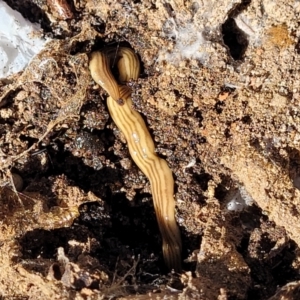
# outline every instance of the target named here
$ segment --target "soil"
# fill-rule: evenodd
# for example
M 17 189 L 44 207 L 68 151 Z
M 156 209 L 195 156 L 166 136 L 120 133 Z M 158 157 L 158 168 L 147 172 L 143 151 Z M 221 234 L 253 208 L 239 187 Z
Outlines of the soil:
M 0 81 L 0 197 L 0 299 L 258 299 L 300 299 L 300 89 L 299 56 L 300 52 L 299 1 L 269 0 L 182 1 L 50 0 L 7 1 L 6 2 L 32 21 L 41 24 L 44 36 L 51 40 L 23 71 Z M 163 262 L 160 233 L 157 224 L 148 180 L 131 160 L 124 138 L 109 116 L 105 92 L 93 82 L 88 69 L 89 55 L 92 51 L 121 46 L 130 47 L 136 51 L 142 63 L 142 72 L 138 81 L 134 83 L 132 96 L 136 110 L 141 113 L 155 142 L 158 155 L 168 162 L 175 180 L 176 218 L 181 230 L 183 245 L 183 272 L 179 274 L 167 270 Z

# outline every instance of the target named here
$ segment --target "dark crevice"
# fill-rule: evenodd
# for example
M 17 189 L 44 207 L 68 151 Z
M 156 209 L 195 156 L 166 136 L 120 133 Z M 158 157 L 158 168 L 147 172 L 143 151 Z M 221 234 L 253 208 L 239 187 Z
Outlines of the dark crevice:
M 224 102 L 220 101 L 218 101 L 215 105 L 215 109 L 218 114 L 221 114 L 223 110 L 223 108 L 225 104 Z
M 231 56 L 234 60 L 241 60 L 243 57 L 247 49 L 249 43 L 247 37 L 247 36 L 236 24 L 234 19 L 232 18 L 228 18 L 222 26 L 222 31 L 224 44 L 228 47 L 229 52 Z
M 247 34 L 238 27 L 234 19 L 236 17 L 244 10 L 248 7 L 252 0 L 244 0 L 231 11 L 228 15 L 227 19 L 222 26 L 223 42 L 228 48 L 229 53 L 231 57 L 235 60 L 242 60 L 245 53 L 249 44 Z
M 232 180 L 229 176 L 222 174 L 219 175 L 221 179 L 221 183 L 218 184 L 215 190 L 215 195 L 216 199 L 217 199 L 221 202 L 222 202 L 227 194 L 229 189 L 233 184 Z
M 92 17 L 91 23 L 92 27 L 98 32 L 101 34 L 104 34 L 106 30 L 106 24 L 100 17 L 96 16 L 93 19 Z
M 206 173 L 202 173 L 200 174 L 195 174 L 194 173 L 193 178 L 197 184 L 199 184 L 201 188 L 203 191 L 207 191 L 208 187 L 208 183 L 212 178 L 212 176 L 210 174 Z
M 230 12 L 229 15 L 228 13 L 229 18 L 234 18 L 236 17 L 243 11 L 251 4 L 251 0 L 242 0 L 242 2 L 234 7 Z
M 204 118 L 203 119 L 202 112 L 200 110 L 196 109 L 194 109 L 193 115 L 199 122 L 199 127 L 203 126 L 202 125 L 202 122 Z
M 242 117 L 241 120 L 244 124 L 249 124 L 247 125 L 251 124 L 252 120 L 251 116 L 247 115 L 246 115 Z
M 39 141 L 38 140 L 37 138 L 29 137 L 31 136 L 20 135 L 20 140 L 23 141 L 27 142 L 28 143 L 28 147 L 30 147 Z
M 10 0 L 4 0 L 11 8 L 21 13 L 24 18 L 27 19 L 33 23 L 39 23 L 43 29 L 47 32 L 50 32 L 51 30 L 50 22 L 45 12 L 36 4 L 29 0 L 20 1 Z
M 299 39 L 295 46 L 295 50 L 297 54 L 300 54 L 300 39 Z
M 224 132 L 224 137 L 225 135 L 226 139 L 228 139 L 232 136 L 230 132 L 230 129 L 228 128 L 226 128 Z

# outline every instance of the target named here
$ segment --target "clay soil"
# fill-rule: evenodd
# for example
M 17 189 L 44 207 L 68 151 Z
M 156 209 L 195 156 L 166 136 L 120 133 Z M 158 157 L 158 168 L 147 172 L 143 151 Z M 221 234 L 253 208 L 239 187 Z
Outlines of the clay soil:
M 8 4 L 32 21 L 41 24 L 43 35 L 51 40 L 42 52 L 37 55 L 24 71 L 0 81 L 0 299 L 258 299 L 300 299 L 300 164 L 299 15 L 300 9 L 298 1 L 172 1 L 94 0 L 54 1 L 38 0 L 14 1 L 6 0 Z M 163 262 L 161 242 L 148 180 L 131 160 L 124 138 L 109 116 L 106 101 L 107 94 L 93 82 L 88 69 L 89 55 L 92 51 L 121 46 L 131 47 L 139 56 L 142 66 L 141 77 L 133 85 L 134 108 L 141 113 L 155 142 L 158 155 L 165 158 L 173 172 L 175 183 L 176 215 L 183 239 L 183 272 L 179 274 L 167 270 Z M 241 202 L 236 210 L 228 209 L 238 194 Z

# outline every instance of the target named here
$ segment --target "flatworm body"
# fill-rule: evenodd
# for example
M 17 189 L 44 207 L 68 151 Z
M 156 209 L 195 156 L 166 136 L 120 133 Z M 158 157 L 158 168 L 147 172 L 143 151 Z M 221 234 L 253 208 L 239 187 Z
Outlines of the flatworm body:
M 107 91 L 109 95 L 107 102 L 110 114 L 117 126 L 122 132 L 126 139 L 131 157 L 137 165 L 150 181 L 156 215 L 163 242 L 163 254 L 167 267 L 176 271 L 181 271 L 181 235 L 175 218 L 174 182 L 172 172 L 168 166 L 167 162 L 156 155 L 154 143 L 143 119 L 139 113 L 132 108 L 131 89 L 125 85 L 118 84 L 111 72 L 109 63 L 113 52 L 116 56 L 120 82 L 125 82 L 138 79 L 140 69 L 140 64 L 137 56 L 131 49 L 119 47 L 118 51 L 99 52 L 93 53 L 90 63 L 90 68 L 93 79 Z M 122 105 L 120 105 L 120 99 L 122 99 Z

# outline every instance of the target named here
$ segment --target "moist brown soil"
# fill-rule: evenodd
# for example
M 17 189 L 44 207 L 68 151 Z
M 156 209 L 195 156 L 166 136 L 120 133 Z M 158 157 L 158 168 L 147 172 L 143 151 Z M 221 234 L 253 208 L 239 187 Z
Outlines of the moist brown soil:
M 0 81 L 0 299 L 295 299 L 299 299 L 300 261 L 300 188 L 299 27 L 299 5 L 278 0 L 274 6 L 266 1 L 217 1 L 210 9 L 211 1 L 139 1 L 85 0 L 67 1 L 63 13 L 58 9 L 65 1 L 24 0 L 6 2 L 32 21 L 40 23 L 45 36 L 52 39 L 23 72 Z M 95 50 L 120 46 L 131 47 L 137 52 L 142 64 L 142 74 L 133 87 L 134 108 L 141 113 L 155 142 L 158 155 L 165 158 L 173 172 L 175 181 L 176 217 L 183 239 L 183 271 L 180 275 L 166 270 L 163 260 L 160 235 L 153 206 L 148 180 L 131 160 L 124 138 L 109 116 L 105 92 L 93 82 L 88 70 L 89 54 Z M 238 193 L 249 204 L 237 211 L 228 210 L 228 203 Z M 200 40 L 195 55 L 189 47 L 195 40 L 185 40 L 187 35 Z

